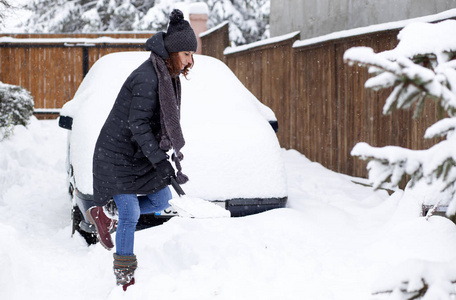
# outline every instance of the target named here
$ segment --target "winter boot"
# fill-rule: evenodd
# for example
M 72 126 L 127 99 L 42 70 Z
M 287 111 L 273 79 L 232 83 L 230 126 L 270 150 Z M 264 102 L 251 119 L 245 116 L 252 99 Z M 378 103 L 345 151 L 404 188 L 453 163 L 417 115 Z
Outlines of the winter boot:
M 123 290 L 126 291 L 129 286 L 135 284 L 134 273 L 135 269 L 136 271 L 137 265 L 136 255 L 130 256 L 124 256 L 118 255 L 115 253 L 113 254 L 114 260 L 114 267 L 113 267 L 117 285 L 122 285 Z
M 102 207 L 94 206 L 86 210 L 86 215 L 91 224 L 95 226 L 97 233 L 97 238 L 101 245 L 110 251 L 114 246 L 110 232 L 115 224 L 114 220 L 110 219 L 104 212 Z

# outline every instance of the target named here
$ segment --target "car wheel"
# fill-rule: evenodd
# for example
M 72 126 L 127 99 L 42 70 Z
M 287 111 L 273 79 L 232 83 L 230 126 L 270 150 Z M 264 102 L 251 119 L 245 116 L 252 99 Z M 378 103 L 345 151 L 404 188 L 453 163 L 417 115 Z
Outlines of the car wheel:
M 83 219 L 83 215 L 78 206 L 73 206 L 71 214 L 72 224 L 72 237 L 76 231 L 84 238 L 88 245 L 96 244 L 97 243 L 97 239 L 96 234 L 87 232 L 83 230 L 80 228 L 80 224 Z

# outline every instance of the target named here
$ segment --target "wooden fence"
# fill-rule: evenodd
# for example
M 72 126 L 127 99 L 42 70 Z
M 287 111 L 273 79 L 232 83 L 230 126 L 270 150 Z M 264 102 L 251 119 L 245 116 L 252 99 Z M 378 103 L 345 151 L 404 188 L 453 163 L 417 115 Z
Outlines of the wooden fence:
M 251 92 L 261 101 L 274 110 L 280 125 L 278 136 L 282 147 L 297 150 L 313 161 L 318 162 L 332 170 L 354 176 L 365 177 L 367 173 L 364 162 L 350 155 L 350 151 L 356 143 L 363 141 L 375 146 L 395 145 L 415 149 L 425 149 L 436 142 L 422 139 L 425 129 L 437 119 L 436 107 L 429 103 L 420 119 L 412 120 L 412 111 L 398 111 L 387 117 L 381 114 L 382 108 L 389 91 L 375 92 L 365 89 L 364 84 L 369 77 L 366 69 L 356 66 L 350 67 L 342 61 L 345 50 L 355 46 L 370 46 L 377 52 L 394 48 L 397 44 L 396 37 L 399 29 L 371 33 L 298 46 L 299 33 L 290 34 L 273 42 L 253 44 L 229 50 L 228 22 L 201 37 L 203 54 L 210 55 L 224 61 Z M 43 113 L 57 113 L 64 103 L 72 98 L 85 74 L 95 61 L 103 55 L 111 52 L 144 50 L 144 41 L 153 33 L 129 34 L 108 34 L 25 35 L 0 36 L 0 81 L 25 87 L 32 93 L 37 111 Z M 113 38 L 108 40 L 100 36 Z
M 412 119 L 413 111 L 396 111 L 390 116 L 382 116 L 383 105 L 390 91 L 373 92 L 364 88 L 364 83 L 369 77 L 366 69 L 357 66 L 349 67 L 343 60 L 343 55 L 346 50 L 355 46 L 370 46 L 377 52 L 394 48 L 397 44 L 398 29 L 341 38 L 300 46 L 299 33 L 288 35 L 272 43 L 253 45 L 243 48 L 226 49 L 223 55 L 217 54 L 258 99 L 273 109 L 279 122 L 279 131 L 278 136 L 282 147 L 297 150 L 313 161 L 317 162 L 334 171 L 360 177 L 367 176 L 366 163 L 350 155 L 351 150 L 357 142 L 366 142 L 374 146 L 395 145 L 415 149 L 426 149 L 437 141 L 425 140 L 423 136 L 426 128 L 437 120 L 436 108 L 432 103 L 428 104 L 423 114 L 418 120 Z M 204 43 L 216 44 L 224 42 L 206 37 L 203 41 L 203 51 L 210 47 Z M 222 39 L 220 33 L 214 33 L 214 37 Z
M 137 51 L 144 50 L 144 43 L 147 38 L 153 35 L 153 33 L 145 33 L 137 34 L 122 33 L 118 34 L 20 34 L 0 36 L 0 81 L 11 84 L 19 85 L 29 90 L 34 98 L 36 113 L 41 114 L 40 118 L 55 117 L 63 104 L 72 98 L 83 78 L 95 61 L 105 54 L 120 51 Z

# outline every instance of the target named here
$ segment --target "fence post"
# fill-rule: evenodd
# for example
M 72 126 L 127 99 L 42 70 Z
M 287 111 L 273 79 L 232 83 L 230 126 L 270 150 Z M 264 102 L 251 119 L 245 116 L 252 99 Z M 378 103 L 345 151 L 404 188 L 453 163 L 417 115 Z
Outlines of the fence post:
M 82 46 L 82 62 L 83 74 L 83 78 L 85 77 L 89 70 L 89 51 L 87 46 Z

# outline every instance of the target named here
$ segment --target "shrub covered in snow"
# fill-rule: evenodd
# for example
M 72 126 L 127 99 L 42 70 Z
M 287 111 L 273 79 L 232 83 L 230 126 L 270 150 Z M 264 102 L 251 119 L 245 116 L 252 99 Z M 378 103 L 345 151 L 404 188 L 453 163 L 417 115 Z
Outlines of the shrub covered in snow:
M 10 136 L 13 132 L 15 125 L 27 125 L 30 117 L 32 116 L 34 108 L 34 101 L 29 91 L 21 87 L 0 82 L 0 141 Z

